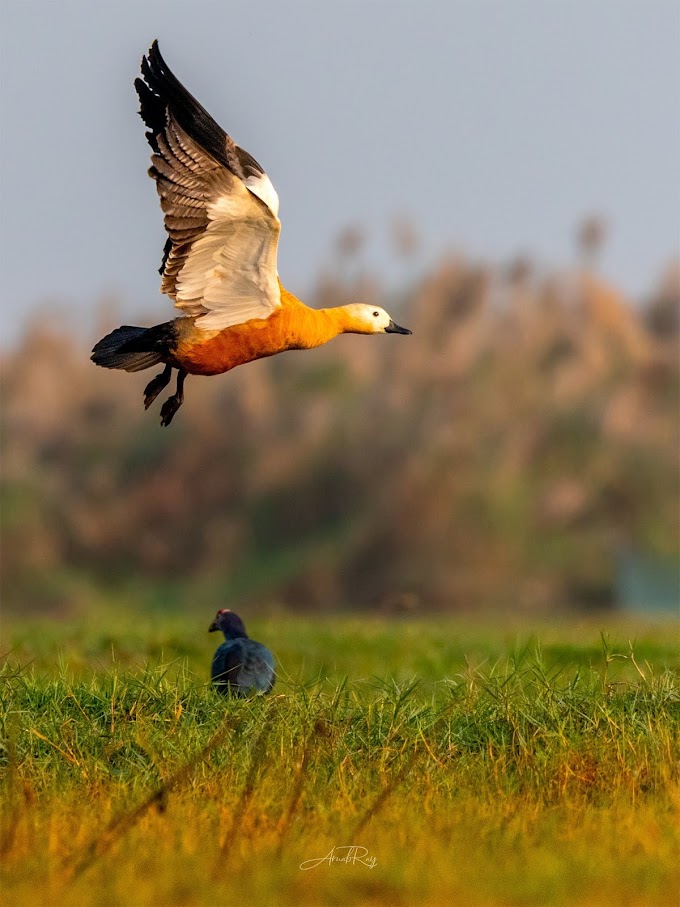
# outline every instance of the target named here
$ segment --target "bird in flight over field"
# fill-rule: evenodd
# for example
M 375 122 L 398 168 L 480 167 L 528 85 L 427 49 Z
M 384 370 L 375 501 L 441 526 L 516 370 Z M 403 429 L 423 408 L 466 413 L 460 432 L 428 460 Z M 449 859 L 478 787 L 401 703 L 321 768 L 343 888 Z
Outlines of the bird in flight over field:
M 380 306 L 357 303 L 319 310 L 311 309 L 282 287 L 277 275 L 277 248 L 280 229 L 278 196 L 266 173 L 248 152 L 238 147 L 169 70 L 155 40 L 141 65 L 142 77 L 134 81 L 152 152 L 149 175 L 155 180 L 168 236 L 163 253 L 161 291 L 169 296 L 182 314 L 172 320 L 149 328 L 121 326 L 96 343 L 91 358 L 99 366 L 133 372 L 163 364 L 165 369 L 144 388 L 145 409 L 170 382 L 173 368 L 177 370 L 176 392 L 163 403 L 160 425 L 169 425 L 183 401 L 183 386 L 187 374 L 217 375 L 245 363 L 289 350 L 316 348 L 342 333 L 412 333 L 394 322 Z

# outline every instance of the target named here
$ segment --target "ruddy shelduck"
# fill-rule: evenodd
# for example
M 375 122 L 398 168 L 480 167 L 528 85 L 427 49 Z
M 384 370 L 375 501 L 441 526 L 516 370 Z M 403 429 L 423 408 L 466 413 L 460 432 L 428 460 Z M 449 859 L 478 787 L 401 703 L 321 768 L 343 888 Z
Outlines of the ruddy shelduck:
M 184 314 L 174 320 L 148 328 L 122 325 L 97 343 L 91 355 L 96 365 L 135 372 L 163 363 L 166 368 L 145 387 L 144 404 L 146 409 L 171 380 L 173 367 L 178 370 L 176 391 L 161 408 L 161 425 L 169 425 L 183 401 L 183 386 L 187 374 L 210 375 L 224 373 L 239 365 L 288 350 L 316 348 L 342 333 L 412 333 L 399 325 L 379 306 L 357 303 L 317 310 L 307 306 L 281 286 L 277 270 L 277 247 L 280 230 L 278 195 L 262 167 L 227 135 L 170 71 L 155 41 L 141 65 L 142 77 L 135 80 L 148 141 L 152 149 L 150 176 L 155 180 L 168 235 L 161 264 L 161 289 Z

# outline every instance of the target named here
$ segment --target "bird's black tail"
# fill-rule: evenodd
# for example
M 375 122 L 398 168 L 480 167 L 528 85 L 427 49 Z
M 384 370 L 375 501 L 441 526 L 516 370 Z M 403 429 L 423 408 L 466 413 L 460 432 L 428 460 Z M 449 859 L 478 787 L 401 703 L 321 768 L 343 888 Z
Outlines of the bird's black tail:
M 132 372 L 141 371 L 164 361 L 165 355 L 170 349 L 175 336 L 172 322 L 148 328 L 129 326 L 121 326 L 102 338 L 94 347 L 92 351 L 91 360 L 98 366 Z

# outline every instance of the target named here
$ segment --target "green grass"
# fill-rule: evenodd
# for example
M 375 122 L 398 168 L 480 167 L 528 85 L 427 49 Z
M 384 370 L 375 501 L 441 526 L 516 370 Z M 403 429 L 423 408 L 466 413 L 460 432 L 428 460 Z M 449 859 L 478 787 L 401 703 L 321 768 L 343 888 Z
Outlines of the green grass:
M 0 711 L 3 736 L 2 904 L 117 905 L 206 905 L 232 898 L 266 904 L 478 905 L 673 904 L 680 881 L 678 760 L 680 756 L 680 658 L 676 628 L 618 623 L 602 639 L 597 626 L 548 624 L 520 632 L 508 622 L 275 617 L 248 622 L 253 636 L 271 644 L 281 664 L 275 695 L 246 701 L 224 700 L 207 684 L 207 666 L 216 640 L 205 632 L 208 620 L 174 614 L 161 618 L 96 615 L 87 627 L 55 622 L 14 622 L 7 628 Z M 325 863 L 304 871 L 299 865 L 350 843 L 364 848 L 376 865 Z

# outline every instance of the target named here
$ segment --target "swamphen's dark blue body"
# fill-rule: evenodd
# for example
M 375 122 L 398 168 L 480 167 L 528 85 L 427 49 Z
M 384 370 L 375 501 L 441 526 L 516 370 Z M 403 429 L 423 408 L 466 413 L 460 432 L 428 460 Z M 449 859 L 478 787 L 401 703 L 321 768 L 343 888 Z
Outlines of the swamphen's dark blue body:
M 209 632 L 221 630 L 224 634 L 226 640 L 217 649 L 212 661 L 211 674 L 213 685 L 221 694 L 245 696 L 258 692 L 270 692 L 275 682 L 274 658 L 272 654 L 264 645 L 249 638 L 242 620 L 238 615 L 227 609 L 221 609 L 209 627 Z

